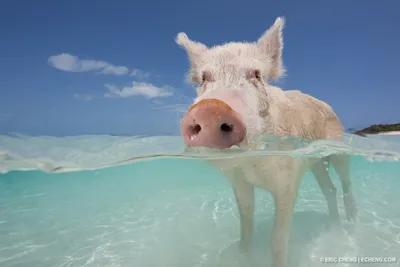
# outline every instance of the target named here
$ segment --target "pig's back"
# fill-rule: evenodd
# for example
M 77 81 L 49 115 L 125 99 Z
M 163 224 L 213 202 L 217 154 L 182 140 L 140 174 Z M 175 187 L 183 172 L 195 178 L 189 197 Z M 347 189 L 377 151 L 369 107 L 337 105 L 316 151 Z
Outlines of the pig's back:
M 276 125 L 281 128 L 281 134 L 286 135 L 294 135 L 306 139 L 337 139 L 337 135 L 342 133 L 344 129 L 339 119 L 334 111 L 328 104 L 309 95 L 296 90 L 292 90 L 290 91 L 284 91 L 286 99 L 279 101 L 281 102 L 278 106 L 277 121 L 275 121 Z

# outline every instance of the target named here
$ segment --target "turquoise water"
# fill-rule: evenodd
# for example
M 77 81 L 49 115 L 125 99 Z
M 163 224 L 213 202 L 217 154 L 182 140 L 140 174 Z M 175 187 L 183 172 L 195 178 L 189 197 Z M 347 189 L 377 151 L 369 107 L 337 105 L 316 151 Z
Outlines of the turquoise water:
M 295 211 L 289 250 L 289 266 L 315 267 L 327 265 L 319 261 L 319 257 L 397 257 L 397 263 L 370 263 L 369 266 L 399 266 L 400 254 L 400 136 L 390 136 L 365 138 L 348 135 L 344 144 L 332 143 L 324 141 L 308 143 L 293 139 L 297 149 L 285 152 L 268 150 L 244 151 L 236 150 L 224 153 L 201 151 L 185 152 L 180 137 L 160 137 L 144 138 L 103 136 L 53 137 L 31 137 L 16 135 L 0 137 L 0 230 L 0 266 L 10 267 L 14 266 L 41 267 L 92 266 L 106 267 L 127 266 L 154 266 L 177 267 L 205 266 L 209 267 L 258 266 L 267 266 L 270 260 L 269 241 L 273 219 L 273 199 L 269 193 L 258 188 L 256 192 L 256 207 L 253 251 L 249 260 L 244 260 L 237 251 L 237 241 L 239 237 L 239 220 L 235 200 L 229 183 L 218 171 L 201 161 L 201 157 L 242 157 L 253 154 L 268 156 L 283 153 L 299 156 L 326 155 L 339 151 L 353 154 L 351 170 L 353 189 L 359 211 L 359 220 L 357 224 L 347 222 L 344 212 L 340 182 L 334 170 L 330 170 L 332 179 L 338 190 L 338 200 L 342 223 L 342 229 L 328 228 L 327 204 L 310 171 L 303 179 Z M 354 264 L 334 264 L 330 266 L 362 266 Z M 274 142 L 273 138 L 266 142 Z

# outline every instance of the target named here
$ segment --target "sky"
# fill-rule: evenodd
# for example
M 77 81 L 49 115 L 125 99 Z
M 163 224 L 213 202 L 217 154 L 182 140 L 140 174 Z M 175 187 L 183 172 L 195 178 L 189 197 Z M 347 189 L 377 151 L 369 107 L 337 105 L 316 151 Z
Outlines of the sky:
M 184 74 L 188 71 L 189 65 L 185 51 L 174 42 L 178 32 L 186 32 L 189 37 L 210 46 L 230 41 L 256 41 L 266 29 L 270 27 L 278 16 L 285 16 L 283 61 L 287 70 L 287 75 L 277 83 L 284 90 L 296 89 L 312 95 L 326 102 L 332 106 L 346 127 L 363 127 L 378 123 L 392 123 L 400 121 L 400 64 L 400 0 L 372 1 L 353 0 L 321 1 L 213 0 L 193 1 L 185 0 L 166 1 L 158 0 L 134 1 L 130 0 L 106 1 L 81 0 L 59 1 L 2 0 L 0 7 L 0 133 L 16 132 L 29 135 L 48 135 L 57 136 L 90 134 L 179 135 L 179 120 L 195 95 L 195 88 L 185 82 Z

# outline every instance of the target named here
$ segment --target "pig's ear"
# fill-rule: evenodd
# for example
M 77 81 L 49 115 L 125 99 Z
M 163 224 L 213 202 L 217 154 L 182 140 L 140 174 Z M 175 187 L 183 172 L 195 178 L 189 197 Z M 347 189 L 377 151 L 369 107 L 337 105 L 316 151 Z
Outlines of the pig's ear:
M 282 32 L 285 25 L 285 17 L 278 17 L 273 25 L 267 30 L 264 33 L 257 41 L 257 45 L 264 55 L 265 54 L 271 61 L 271 68 L 269 73 L 264 73 L 265 76 L 266 74 L 269 78 L 276 79 L 283 75 L 285 73 L 285 69 L 283 65 L 282 57 L 283 43 Z
M 175 40 L 177 44 L 178 44 L 185 50 L 188 55 L 191 66 L 190 75 L 191 80 L 196 83 L 200 81 L 200 77 L 197 77 L 197 68 L 198 68 L 201 61 L 201 56 L 204 52 L 208 50 L 207 46 L 201 43 L 194 41 L 190 40 L 186 34 L 182 32 L 177 35 L 177 36 Z

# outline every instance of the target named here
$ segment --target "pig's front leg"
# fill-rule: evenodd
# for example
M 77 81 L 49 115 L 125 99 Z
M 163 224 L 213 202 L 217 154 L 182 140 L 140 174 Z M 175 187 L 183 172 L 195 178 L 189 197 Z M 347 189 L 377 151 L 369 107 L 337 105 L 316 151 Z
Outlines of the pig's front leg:
M 274 195 L 275 203 L 275 217 L 272 235 L 271 242 L 273 261 L 273 267 L 287 267 L 287 261 L 288 241 L 290 234 L 292 220 L 294 208 L 296 202 L 298 187 L 292 184 L 279 191 Z M 294 180 L 288 179 L 288 181 L 296 181 Z
M 209 160 L 208 163 L 211 164 L 222 172 L 227 179 L 231 182 L 236 200 L 237 205 L 240 217 L 240 250 L 245 253 L 250 251 L 251 246 L 252 242 L 254 222 L 253 223 L 254 211 L 254 186 L 247 181 L 244 173 L 240 166 L 239 162 L 234 161 L 230 160 Z
M 245 253 L 249 252 L 252 242 L 253 230 L 254 224 L 253 220 L 254 214 L 254 186 L 246 181 L 244 175 L 240 169 L 235 169 L 231 178 L 230 179 L 233 185 L 233 189 L 237 204 L 240 217 L 240 250 Z

